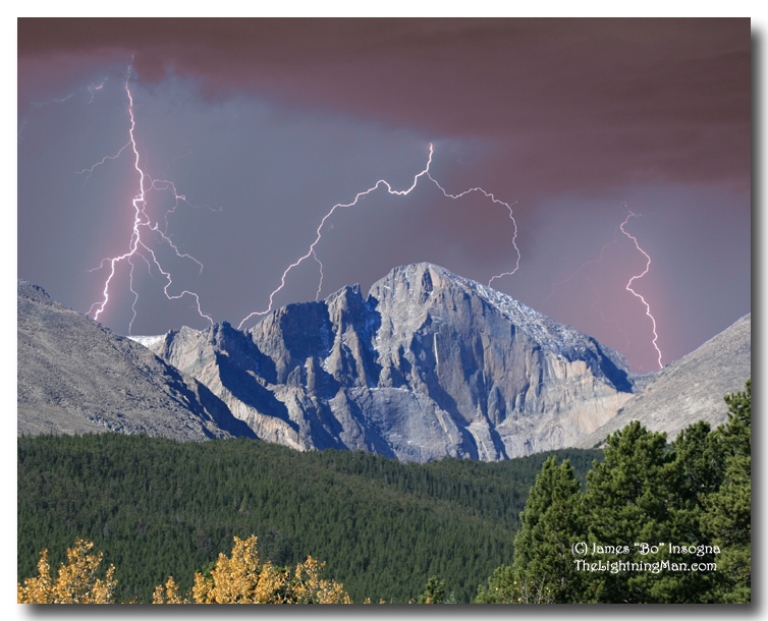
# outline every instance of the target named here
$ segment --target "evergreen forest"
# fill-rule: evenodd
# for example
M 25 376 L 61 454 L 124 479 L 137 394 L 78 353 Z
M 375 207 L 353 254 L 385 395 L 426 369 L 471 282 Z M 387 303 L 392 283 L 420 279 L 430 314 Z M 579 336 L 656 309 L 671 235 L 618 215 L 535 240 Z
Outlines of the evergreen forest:
M 451 459 L 425 464 L 405 464 L 368 453 L 330 450 L 303 453 L 248 438 L 185 444 L 163 439 L 112 434 L 23 437 L 18 438 L 18 573 L 20 602 L 226 603 L 230 602 L 339 603 L 751 603 L 751 382 L 744 391 L 725 396 L 729 421 L 714 430 L 703 420 L 688 427 L 672 442 L 634 422 L 607 438 L 602 450 L 566 450 L 495 463 Z M 50 567 L 60 568 L 57 582 L 50 577 Z
M 342 583 L 354 602 L 370 599 L 401 603 L 417 598 L 431 575 L 441 576 L 456 602 L 471 602 L 481 582 L 513 555 L 513 541 L 530 488 L 547 457 L 569 458 L 582 480 L 600 451 L 568 450 L 493 463 L 448 459 L 426 464 L 405 464 L 370 453 L 331 450 L 304 452 L 252 439 L 212 440 L 200 443 L 181 443 L 165 439 L 105 433 L 80 436 L 42 436 L 18 438 L 18 580 L 33 575 L 42 549 L 47 549 L 53 568 L 65 561 L 67 549 L 79 538 L 89 539 L 104 555 L 104 562 L 117 567 L 116 601 L 150 602 L 154 587 L 173 575 L 182 592 L 192 586 L 193 574 L 232 549 L 233 537 L 257 536 L 260 555 L 278 565 L 295 565 L 310 556 L 326 562 L 325 575 Z

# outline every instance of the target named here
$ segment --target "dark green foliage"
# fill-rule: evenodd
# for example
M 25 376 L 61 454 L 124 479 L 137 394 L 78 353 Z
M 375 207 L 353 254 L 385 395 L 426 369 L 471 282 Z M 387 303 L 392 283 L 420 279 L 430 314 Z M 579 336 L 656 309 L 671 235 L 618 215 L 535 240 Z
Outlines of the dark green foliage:
M 621 430 L 608 437 L 604 461 L 593 468 L 588 475 L 583 507 L 587 514 L 588 527 L 586 541 L 590 548 L 594 545 L 628 546 L 629 552 L 602 553 L 595 557 L 585 557 L 589 561 L 601 560 L 606 563 L 621 562 L 653 562 L 667 557 L 663 554 L 641 554 L 633 544 L 642 543 L 654 544 L 672 541 L 670 527 L 672 516 L 672 504 L 675 494 L 672 484 L 672 467 L 674 456 L 666 447 L 666 435 L 648 431 L 635 420 Z M 618 603 L 655 601 L 649 591 L 658 580 L 657 575 L 649 572 L 600 572 L 588 580 L 594 595 L 602 602 Z
M 419 595 L 418 602 L 420 604 L 442 604 L 447 602 L 447 598 L 445 590 L 445 580 L 438 580 L 437 576 L 432 575 L 428 580 L 423 593 Z
M 581 575 L 574 568 L 571 547 L 583 537 L 583 525 L 578 505 L 580 487 L 570 463 L 567 459 L 559 467 L 555 458 L 551 457 L 545 463 L 530 494 L 521 518 L 522 524 L 515 540 L 514 570 L 517 576 L 520 594 L 519 599 L 527 603 L 531 598 L 554 603 L 578 602 L 583 594 Z
M 475 599 L 480 603 L 596 602 L 601 603 L 746 603 L 751 601 L 751 384 L 748 380 L 745 391 L 726 396 L 730 421 L 713 432 L 705 421 L 687 427 L 670 447 L 664 434 L 650 432 L 635 421 L 608 438 L 603 460 L 588 472 L 586 490 L 580 493 L 566 462 L 558 466 L 554 458 L 546 461 L 528 499 L 517 538 L 513 566 L 499 566 Z M 583 551 L 572 554 L 570 545 L 579 541 Z M 708 564 L 704 571 L 697 571 L 692 565 Z M 590 564 L 590 571 L 583 570 L 584 563 Z M 580 569 L 575 573 L 569 562 Z
M 527 494 L 547 454 L 492 464 L 453 459 L 427 464 L 403 464 L 364 452 L 327 451 L 302 453 L 267 443 L 245 439 L 187 443 L 145 437 L 103 434 L 78 437 L 23 437 L 18 439 L 18 580 L 34 575 L 41 548 L 49 548 L 51 565 L 56 568 L 77 536 L 91 539 L 117 569 L 118 601 L 149 602 L 153 588 L 172 575 L 183 591 L 191 586 L 193 574 L 231 550 L 233 536 L 258 535 L 261 556 L 279 565 L 294 565 L 310 555 L 327 562 L 325 576 L 343 583 L 353 600 L 414 601 L 430 575 L 440 576 L 456 601 L 469 602 L 481 581 L 496 567 L 512 558 L 512 543 Z M 582 479 L 598 451 L 558 451 L 559 458 L 570 457 Z
M 704 496 L 703 501 L 704 512 L 701 519 L 702 528 L 723 551 L 718 560 L 718 579 L 716 587 L 717 600 L 732 603 L 749 603 L 751 599 L 751 381 L 747 381 L 745 391 L 726 396 L 729 407 L 729 423 L 718 428 L 717 433 L 724 456 L 723 482 L 719 489 Z
M 488 588 L 480 584 L 475 603 L 484 604 L 496 604 L 519 603 L 520 594 L 517 588 L 517 582 L 514 567 L 507 565 L 503 565 L 496 568 L 493 574 L 488 580 Z
M 699 421 L 682 431 L 673 445 L 674 462 L 671 467 L 671 484 L 675 494 L 671 501 L 672 517 L 669 524 L 670 542 L 710 544 L 712 538 L 701 528 L 702 503 L 706 495 L 717 491 L 722 483 L 725 461 L 718 435 L 711 432 L 710 425 L 704 421 Z M 666 575 L 658 581 L 654 589 L 655 595 L 659 600 L 685 603 L 708 603 L 719 601 L 713 594 L 714 585 L 718 577 L 717 572 L 681 572 Z M 707 554 L 695 557 L 694 563 L 719 562 L 719 555 Z M 689 555 L 668 554 L 669 559 L 680 562 L 693 562 Z
M 545 463 L 530 493 L 524 510 L 521 515 L 521 527 L 516 536 L 514 562 L 513 567 L 500 567 L 489 580 L 488 588 L 481 586 L 476 599 L 477 603 L 565 603 L 582 601 L 584 594 L 582 575 L 574 568 L 571 546 L 583 538 L 583 526 L 579 509 L 580 485 L 568 460 L 559 465 L 554 457 L 550 457 Z

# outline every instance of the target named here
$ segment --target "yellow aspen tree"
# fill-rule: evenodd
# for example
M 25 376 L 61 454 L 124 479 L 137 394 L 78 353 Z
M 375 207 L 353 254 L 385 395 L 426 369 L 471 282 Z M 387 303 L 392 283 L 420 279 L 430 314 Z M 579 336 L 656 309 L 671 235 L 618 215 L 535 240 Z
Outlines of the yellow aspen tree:
M 52 603 L 52 581 L 50 573 L 50 566 L 48 562 L 48 550 L 44 549 L 41 553 L 39 561 L 37 565 L 38 571 L 38 577 L 28 578 L 24 580 L 24 586 L 17 583 L 17 603 Z
M 326 603 L 351 603 L 349 596 L 344 592 L 342 584 L 321 579 L 320 573 L 324 565 L 309 557 L 305 563 L 299 563 L 291 574 L 288 570 L 274 566 L 270 561 L 261 564 L 257 549 L 257 538 L 253 535 L 245 540 L 235 537 L 231 557 L 220 553 L 215 567 L 211 571 L 209 577 L 196 572 L 192 589 L 192 598 L 195 603 L 237 604 Z M 158 584 L 156 603 L 162 603 L 162 587 Z
M 47 550 L 43 550 L 38 565 L 38 577 L 24 579 L 24 585 L 17 584 L 17 603 L 72 604 L 105 604 L 114 603 L 114 592 L 117 582 L 114 578 L 115 567 L 110 565 L 103 580 L 97 576 L 103 559 L 103 552 L 91 553 L 93 543 L 83 539 L 77 539 L 74 547 L 67 550 L 67 565 L 62 564 L 59 569 L 57 580 L 52 580 Z
M 215 603 L 219 604 L 254 603 L 256 588 L 259 581 L 260 566 L 258 553 L 256 545 L 258 539 L 253 535 L 245 540 L 234 536 L 234 546 L 230 558 L 220 552 L 216 565 L 210 572 L 210 577 L 204 577 L 196 571 L 192 595 L 195 603 Z
M 288 576 L 286 571 L 274 566 L 268 561 L 262 568 L 259 576 L 259 580 L 255 592 L 254 603 L 267 604 L 276 604 L 291 603 L 287 590 Z
M 296 566 L 294 582 L 292 586 L 292 590 L 296 603 L 341 604 L 347 604 L 351 603 L 349 596 L 344 592 L 342 584 L 320 578 L 320 574 L 326 562 L 319 562 L 309 556 L 306 561 Z
M 186 599 L 182 599 L 179 594 L 179 589 L 172 576 L 169 577 L 165 585 L 157 585 L 153 593 L 152 600 L 152 604 L 186 604 L 191 603 Z

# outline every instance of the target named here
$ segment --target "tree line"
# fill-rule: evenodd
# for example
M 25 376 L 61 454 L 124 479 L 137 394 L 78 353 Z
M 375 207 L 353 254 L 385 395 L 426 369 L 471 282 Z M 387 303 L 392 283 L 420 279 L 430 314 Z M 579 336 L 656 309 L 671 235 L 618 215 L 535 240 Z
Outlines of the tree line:
M 295 603 L 408 602 L 431 603 L 744 603 L 751 602 L 751 385 L 748 380 L 745 391 L 727 395 L 728 422 L 714 430 L 704 421 L 688 426 L 674 442 L 633 422 L 607 438 L 602 451 L 563 451 L 492 464 L 451 459 L 428 464 L 405 464 L 361 452 L 330 451 L 302 453 L 260 442 L 236 440 L 181 444 L 166 440 L 116 435 L 19 438 L 19 577 L 39 574 L 19 582 L 19 601 L 147 602 L 162 603 Z M 48 548 L 40 552 L 40 541 L 50 541 L 51 557 L 59 554 L 59 577 L 52 576 Z M 258 533 L 244 540 L 238 533 Z
M 117 570 L 116 601 L 150 602 L 155 586 L 173 575 L 183 593 L 192 587 L 194 573 L 231 549 L 233 537 L 257 536 L 260 556 L 281 567 L 296 566 L 309 556 L 326 561 L 326 576 L 343 584 L 352 599 L 403 603 L 417 599 L 430 576 L 438 576 L 448 584 L 448 596 L 459 602 L 472 602 L 479 584 L 511 555 L 520 512 L 547 454 L 494 463 L 452 459 L 426 464 L 402 463 L 369 453 L 332 450 L 301 452 L 273 444 L 246 439 L 216 440 L 199 443 L 181 443 L 165 439 L 113 434 L 19 437 L 18 442 L 18 544 L 17 573 L 19 580 L 34 574 L 41 550 L 47 548 L 53 568 L 66 562 L 66 551 L 78 538 L 89 540 Z M 582 480 L 599 451 L 560 451 L 557 456 L 570 459 Z

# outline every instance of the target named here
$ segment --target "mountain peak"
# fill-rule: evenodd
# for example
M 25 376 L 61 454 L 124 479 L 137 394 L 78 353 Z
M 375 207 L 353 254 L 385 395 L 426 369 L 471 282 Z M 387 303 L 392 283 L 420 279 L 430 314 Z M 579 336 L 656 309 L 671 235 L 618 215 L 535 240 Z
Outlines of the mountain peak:
M 274 311 L 240 337 L 220 338 L 211 331 L 193 339 L 173 334 L 154 352 L 204 383 L 262 438 L 298 448 L 334 448 L 364 449 L 405 460 L 427 461 L 447 456 L 494 460 L 561 447 L 598 427 L 630 397 L 631 385 L 619 356 L 592 339 L 487 286 L 426 262 L 396 267 L 372 286 L 366 299 L 357 285 L 344 287 L 319 301 L 288 305 Z
M 569 360 L 575 360 L 592 351 L 606 357 L 615 369 L 608 372 L 611 380 L 619 382 L 623 391 L 630 391 L 628 363 L 622 354 L 600 343 L 570 326 L 562 323 L 487 285 L 458 275 L 445 268 L 426 262 L 397 266 L 372 286 L 369 295 L 384 306 L 401 305 L 403 310 L 399 312 L 393 307 L 391 312 L 412 324 L 419 322 L 428 314 L 434 318 L 442 312 L 439 306 L 455 308 L 468 300 L 478 299 L 481 316 L 490 308 L 502 315 L 518 330 L 529 336 L 537 345 Z M 600 374 L 599 364 L 594 369 Z M 454 298 L 452 302 L 447 300 L 448 296 Z
M 722 400 L 722 379 L 737 372 L 739 389 L 749 371 L 750 315 L 689 356 L 650 378 L 639 395 L 622 357 L 602 344 L 494 289 L 428 262 L 399 266 L 374 284 L 365 299 L 358 284 L 344 287 L 322 300 L 284 306 L 244 332 L 223 321 L 201 332 L 184 327 L 160 337 L 119 337 L 89 318 L 55 302 L 40 287 L 18 280 L 19 381 L 18 408 L 19 433 L 68 433 L 107 429 L 188 439 L 233 435 L 256 437 L 300 449 L 362 449 L 405 461 L 428 461 L 450 456 L 492 461 L 570 446 L 604 433 L 645 408 L 655 422 L 670 431 L 677 428 L 669 421 L 692 403 L 691 394 L 701 401 L 694 415 L 716 408 L 699 398 Z
M 427 262 L 420 262 L 395 267 L 386 275 L 372 285 L 369 295 L 376 290 L 390 288 L 401 285 L 422 295 L 427 295 L 436 288 L 449 286 L 458 287 L 463 287 L 470 283 L 479 284 L 458 275 L 443 267 Z

